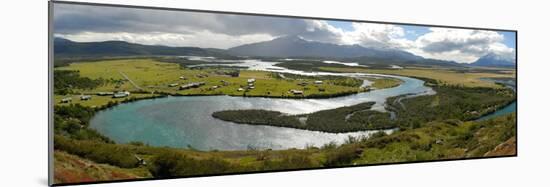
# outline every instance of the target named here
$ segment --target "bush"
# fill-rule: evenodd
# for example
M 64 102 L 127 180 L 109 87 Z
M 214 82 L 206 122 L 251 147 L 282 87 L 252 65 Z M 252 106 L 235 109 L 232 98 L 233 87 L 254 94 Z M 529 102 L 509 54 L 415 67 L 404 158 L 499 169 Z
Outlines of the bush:
M 342 146 L 337 149 L 330 151 L 326 154 L 326 160 L 324 164 L 326 166 L 338 166 L 351 164 L 352 161 L 360 157 L 362 150 L 359 146 L 352 144 L 348 145 L 346 145 Z
M 149 170 L 153 176 L 160 178 L 172 177 L 189 176 L 194 175 L 217 174 L 229 172 L 236 168 L 226 161 L 216 157 L 205 159 L 197 159 L 189 157 L 173 151 L 164 151 L 153 158 L 152 163 L 149 167 Z
M 282 154 L 282 158 L 278 160 L 274 160 L 268 159 L 264 160 L 262 167 L 262 170 L 280 170 L 297 169 L 312 168 L 317 166 L 314 163 L 308 155 L 309 154 L 299 153 L 287 153 L 283 155 Z
M 103 163 L 112 165 L 124 168 L 133 168 L 138 166 L 138 160 L 134 157 L 134 153 L 127 148 L 116 144 L 109 144 L 101 142 L 86 140 L 88 141 L 76 140 L 70 139 L 62 136 L 56 135 L 54 138 L 54 148 L 57 150 L 62 150 L 68 153 L 80 156 L 81 157 L 86 158 L 98 163 Z

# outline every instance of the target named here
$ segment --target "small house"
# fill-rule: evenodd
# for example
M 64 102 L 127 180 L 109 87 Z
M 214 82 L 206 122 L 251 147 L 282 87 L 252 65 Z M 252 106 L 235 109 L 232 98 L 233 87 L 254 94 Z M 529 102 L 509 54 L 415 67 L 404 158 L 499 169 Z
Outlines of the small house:
M 295 95 L 303 95 L 304 92 L 300 90 L 291 90 L 289 91 Z
M 178 86 L 178 83 L 174 83 L 167 85 L 170 87 L 174 87 Z
M 186 79 L 184 76 L 180 76 L 179 79 L 183 80 L 187 80 Z
M 80 95 L 80 100 L 91 100 L 92 98 L 92 96 L 88 95 L 82 95 L 81 97 Z
M 184 85 L 180 86 L 180 90 L 184 90 L 192 88 L 197 88 L 203 85 L 205 85 L 205 82 L 197 82 L 195 83 L 191 83 Z
M 72 99 L 71 97 L 69 97 L 61 99 L 61 103 L 69 103 L 73 100 Z
M 126 97 L 130 95 L 130 92 L 126 91 L 122 92 L 118 92 L 114 94 L 113 93 L 113 98 L 121 98 Z
M 240 91 L 238 92 L 245 90 L 242 88 L 238 88 L 237 91 Z
M 145 160 L 134 154 L 135 159 L 137 160 L 139 165 L 147 165 L 147 162 Z
M 315 84 L 323 84 L 323 81 L 319 80 L 314 81 Z
M 254 83 L 256 80 L 252 78 L 253 79 L 249 79 L 248 78 L 247 83 L 251 84 L 249 83 Z
M 105 96 L 112 95 L 115 93 L 113 92 L 98 92 L 97 95 L 100 96 Z

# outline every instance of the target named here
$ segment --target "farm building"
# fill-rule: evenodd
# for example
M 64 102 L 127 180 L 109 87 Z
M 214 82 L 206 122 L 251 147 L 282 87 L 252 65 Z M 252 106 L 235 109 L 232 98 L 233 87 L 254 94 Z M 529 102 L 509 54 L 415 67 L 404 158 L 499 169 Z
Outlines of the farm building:
M 80 100 L 91 100 L 92 98 L 92 96 L 88 95 L 82 95 L 81 97 L 80 95 Z
M 73 100 L 72 99 L 71 97 L 69 97 L 61 99 L 61 103 L 69 103 Z
M 121 98 L 126 97 L 130 95 L 130 92 L 126 91 L 122 92 L 118 92 L 114 94 L 113 93 L 113 98 Z
M 191 83 L 184 85 L 180 86 L 180 90 L 184 90 L 192 88 L 197 88 L 203 85 L 205 85 L 205 82 L 197 82 L 195 83 Z
M 248 79 L 247 81 L 250 85 L 250 83 L 254 83 L 256 80 L 252 78 L 253 79 Z
M 187 80 L 186 79 L 184 76 L 180 76 L 179 79 L 183 80 Z
M 105 96 L 112 95 L 115 93 L 113 92 L 98 92 L 97 95 L 100 96 Z
M 303 95 L 304 92 L 300 90 L 291 90 L 289 91 L 295 95 Z
M 241 88 L 238 88 L 237 91 L 243 91 L 245 89 Z
M 314 81 L 315 84 L 323 84 L 323 81 L 319 80 Z

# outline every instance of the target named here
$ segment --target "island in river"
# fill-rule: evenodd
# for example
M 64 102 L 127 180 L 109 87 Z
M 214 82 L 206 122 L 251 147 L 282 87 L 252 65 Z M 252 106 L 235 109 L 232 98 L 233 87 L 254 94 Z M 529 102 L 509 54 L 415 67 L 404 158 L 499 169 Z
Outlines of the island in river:
M 402 69 L 377 69 L 316 61 L 302 62 L 300 67 L 286 66 L 288 60 L 274 61 L 251 59 L 213 61 L 197 67 L 197 62 L 205 58 L 184 58 L 153 57 L 79 62 L 55 68 L 55 151 L 57 180 L 80 180 L 69 177 L 70 172 L 101 180 L 198 175 L 355 165 L 494 156 L 502 147 L 515 148 L 516 117 L 514 112 L 492 117 L 488 120 L 476 121 L 480 117 L 493 113 L 515 101 L 515 91 L 480 78 L 515 77 L 514 73 L 475 70 L 471 72 L 432 67 L 406 67 Z M 82 163 L 93 164 L 98 171 L 93 175 L 76 167 Z M 513 149 L 497 156 L 516 155 Z M 305 71 L 304 64 L 315 67 L 314 71 Z

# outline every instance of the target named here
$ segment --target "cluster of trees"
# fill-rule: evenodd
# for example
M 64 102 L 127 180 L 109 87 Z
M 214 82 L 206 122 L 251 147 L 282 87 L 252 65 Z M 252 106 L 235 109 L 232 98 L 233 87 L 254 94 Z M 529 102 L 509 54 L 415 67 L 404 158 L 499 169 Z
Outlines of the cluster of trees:
M 310 114 L 298 115 L 287 115 L 280 112 L 254 109 L 252 110 L 230 110 L 214 112 L 212 116 L 219 119 L 237 123 L 259 125 L 264 125 L 295 128 L 302 129 L 319 131 L 337 133 L 349 132 L 366 130 L 385 129 L 396 127 L 391 121 L 389 113 L 385 113 L 376 111 L 369 110 L 375 102 L 368 102 L 356 105 L 328 110 L 319 111 Z M 308 118 L 304 121 L 300 121 L 300 118 Z
M 266 125 L 283 127 L 287 127 L 300 128 L 300 122 L 296 116 L 284 115 L 283 113 L 276 111 L 271 111 L 263 110 L 254 109 L 250 110 L 230 110 L 214 112 L 212 115 L 215 119 L 216 118 L 237 123 L 245 124 L 262 125 Z
M 148 168 L 152 175 L 159 178 L 175 177 L 188 176 L 199 175 L 216 174 L 220 174 L 230 172 L 236 172 L 240 166 L 232 165 L 232 164 L 222 159 L 215 157 L 204 159 L 198 159 L 183 155 L 174 151 L 163 151 L 152 159 L 152 164 Z
M 388 106 L 387 109 L 395 112 L 397 116 L 395 124 L 402 128 L 417 128 L 426 122 L 435 121 L 441 121 L 451 119 L 456 119 L 462 121 L 467 121 L 476 119 L 488 113 L 493 112 L 499 108 L 505 106 L 515 100 L 515 94 L 512 90 L 506 89 L 502 89 L 484 88 L 480 87 L 472 88 L 456 86 L 440 86 L 433 87 L 437 94 L 404 99 L 400 96 L 389 98 L 387 102 Z
M 139 162 L 134 156 L 133 151 L 126 147 L 115 144 L 98 141 L 90 140 L 75 140 L 63 136 L 57 135 L 54 138 L 54 148 L 57 150 L 62 150 L 68 153 L 92 160 L 98 163 L 103 163 L 112 165 L 117 166 L 123 168 L 133 168 L 139 166 Z
M 370 110 L 374 102 L 367 102 L 356 105 L 315 112 L 307 115 L 306 129 L 311 130 L 315 130 L 327 132 L 333 132 L 338 133 L 359 131 L 368 130 L 372 130 L 393 128 L 392 124 L 388 123 L 372 123 L 377 119 L 386 119 L 382 121 L 390 121 L 389 114 Z
M 85 77 L 80 77 L 80 72 L 75 70 L 54 70 L 54 94 L 64 95 L 72 93 L 72 89 L 93 89 L 103 84 L 107 81 L 101 78 L 97 79 L 92 79 Z
M 95 113 L 94 109 L 77 104 L 73 104 L 66 106 L 55 106 L 54 111 L 54 133 L 57 135 L 62 135 L 73 139 L 82 140 L 92 140 L 101 142 L 112 143 L 112 140 L 102 135 L 93 129 L 88 128 L 90 119 L 92 118 Z

